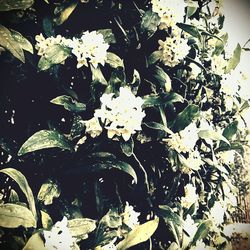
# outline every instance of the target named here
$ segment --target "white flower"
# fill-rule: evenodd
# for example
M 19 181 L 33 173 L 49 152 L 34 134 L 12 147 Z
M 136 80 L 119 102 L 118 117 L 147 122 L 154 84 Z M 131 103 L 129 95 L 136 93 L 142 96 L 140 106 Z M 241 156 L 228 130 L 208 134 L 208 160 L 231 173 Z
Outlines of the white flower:
M 217 153 L 217 155 L 219 162 L 223 164 L 230 165 L 234 163 L 235 155 L 235 151 L 233 150 L 228 150 L 226 151 L 222 151 Z
M 72 250 L 76 248 L 76 245 L 75 240 L 71 235 L 68 227 L 67 226 L 67 218 L 65 217 L 61 220 L 63 221 L 59 221 L 52 227 L 51 231 L 43 231 L 45 240 L 45 248 L 48 250 L 56 250 L 54 249 L 63 250 Z
M 195 80 L 201 72 L 201 68 L 196 64 L 194 63 L 190 63 L 189 66 L 191 68 L 191 72 L 189 77 L 190 79 L 194 79 Z
M 172 134 L 171 133 L 170 138 L 166 139 L 164 139 L 170 147 L 174 149 L 178 152 L 188 152 L 194 149 L 195 146 L 198 139 L 199 139 L 198 134 L 198 130 L 194 122 L 190 124 L 186 128 L 178 133 Z
M 203 241 L 199 240 L 200 241 L 197 241 L 195 246 L 193 248 L 192 246 L 190 250 L 216 250 L 216 248 L 206 245 Z
M 221 86 L 220 91 L 225 94 L 229 96 L 232 96 L 237 94 L 239 88 L 238 81 L 238 77 L 236 73 L 237 72 L 232 72 L 231 74 L 225 75 L 221 81 Z
M 188 234 L 191 239 L 193 238 L 196 232 L 198 227 L 198 223 L 195 223 L 194 221 L 188 213 L 186 220 L 183 223 L 183 228 Z
M 125 141 L 129 140 L 132 134 L 133 134 L 137 131 L 141 130 L 141 125 L 143 117 L 144 119 L 145 114 L 142 110 L 143 99 L 141 97 L 137 97 L 132 93 L 130 88 L 126 87 L 121 87 L 120 92 L 118 97 L 114 97 L 114 93 L 108 94 L 104 94 L 100 99 L 102 104 L 100 109 L 95 110 L 94 116 L 101 119 L 101 120 L 105 125 L 105 127 L 108 131 L 108 137 L 112 139 L 115 135 L 122 136 Z
M 99 34 L 95 31 L 90 32 L 88 31 L 85 32 L 84 32 L 80 39 L 74 38 L 73 39 L 70 45 L 72 49 L 72 53 L 77 57 L 78 65 L 77 63 L 77 68 L 79 68 L 83 66 L 88 66 L 87 62 L 87 58 L 93 66 L 96 67 L 100 64 L 104 65 L 107 55 L 107 50 L 110 46 L 105 42 L 102 34 Z
M 183 22 L 183 18 L 185 14 L 185 2 L 182 0 L 151 0 L 152 7 L 152 11 L 158 14 L 161 19 L 161 22 L 164 28 L 166 27 L 170 27 L 174 26 L 177 22 Z
M 138 217 L 140 214 L 139 212 L 135 212 L 133 206 L 129 205 L 128 201 L 127 203 L 126 201 L 125 211 L 124 209 L 123 218 L 123 223 L 127 225 L 128 227 L 132 229 L 137 225 L 139 225 L 138 218 Z
M 117 248 L 114 243 L 115 243 L 115 242 L 117 238 L 114 238 L 111 242 L 101 247 L 101 250 L 117 250 Z
M 222 224 L 224 221 L 224 216 L 226 211 L 225 207 L 220 203 L 222 202 L 216 201 L 215 201 L 214 205 L 210 210 L 210 216 L 216 226 L 217 225 Z
M 35 39 L 37 42 L 35 46 L 35 47 L 38 51 L 37 55 L 38 54 L 40 56 L 46 56 L 46 50 L 50 47 L 54 45 L 60 45 L 65 46 L 67 47 L 69 45 L 70 41 L 70 39 L 67 39 L 61 36 L 62 35 L 57 35 L 56 37 L 52 37 L 46 38 L 42 35 L 44 34 L 40 34 L 35 36 Z
M 89 134 L 92 138 L 94 138 L 100 135 L 102 131 L 102 128 L 99 122 L 98 118 L 94 117 L 89 120 L 84 121 L 84 123 L 86 127 L 86 128 L 85 132 Z
M 173 37 L 167 37 L 165 41 L 160 40 L 158 41 L 160 46 L 158 50 L 160 51 L 161 55 L 160 54 L 160 59 L 164 64 L 168 66 L 173 67 L 179 64 L 186 56 L 189 52 L 190 47 L 188 46 L 187 41 L 186 39 L 182 38 L 179 36 L 175 36 Z
M 190 151 L 187 160 L 189 162 L 189 166 L 190 165 L 192 170 L 196 170 L 196 171 L 200 169 L 200 167 L 203 163 L 202 159 L 201 158 L 200 154 L 198 150 L 193 150 L 195 151 Z
M 190 206 L 198 201 L 199 197 L 196 192 L 196 187 L 191 184 L 187 184 L 184 188 L 185 196 L 181 198 L 181 205 L 185 208 L 189 208 Z

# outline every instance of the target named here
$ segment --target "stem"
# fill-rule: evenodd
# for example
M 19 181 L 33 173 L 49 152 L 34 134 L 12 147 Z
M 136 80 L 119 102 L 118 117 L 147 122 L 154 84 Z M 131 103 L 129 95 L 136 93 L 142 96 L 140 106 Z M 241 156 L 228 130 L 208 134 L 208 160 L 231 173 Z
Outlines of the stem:
M 144 182 L 146 186 L 148 192 L 149 190 L 148 176 L 146 171 L 137 157 L 134 153 L 133 151 L 133 154 L 132 154 L 134 158 L 138 164 L 144 175 Z

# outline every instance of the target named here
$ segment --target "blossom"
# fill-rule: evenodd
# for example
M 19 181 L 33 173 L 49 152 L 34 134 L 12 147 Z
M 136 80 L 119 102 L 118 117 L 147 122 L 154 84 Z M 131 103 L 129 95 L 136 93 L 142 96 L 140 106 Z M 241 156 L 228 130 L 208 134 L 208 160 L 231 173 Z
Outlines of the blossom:
M 188 234 L 190 238 L 193 238 L 196 232 L 197 232 L 198 225 L 199 224 L 194 222 L 194 221 L 188 213 L 186 220 L 183 223 L 183 228 Z
M 195 123 L 191 123 L 191 124 L 187 126 L 184 130 L 182 130 L 178 133 L 171 134 L 169 139 L 164 139 L 164 140 L 168 145 L 169 146 L 177 151 L 178 153 L 183 152 L 188 152 L 194 149 L 196 143 L 199 138 L 198 135 L 198 130 Z
M 183 22 L 183 18 L 185 14 L 185 2 L 182 0 L 151 0 L 152 7 L 152 11 L 158 14 L 158 15 L 161 19 L 161 24 L 162 22 L 163 27 L 170 27 L 174 26 L 177 22 Z
M 132 134 L 133 134 L 137 131 L 141 130 L 141 126 L 142 120 L 146 114 L 142 110 L 143 99 L 141 97 L 137 97 L 132 93 L 130 88 L 126 87 L 121 87 L 119 92 L 119 96 L 117 97 L 114 96 L 114 93 L 107 94 L 103 94 L 100 100 L 102 104 L 100 109 L 95 110 L 94 116 L 97 118 L 100 118 L 108 132 L 108 137 L 112 139 L 115 135 L 122 136 L 125 141 L 129 140 Z
M 73 48 L 72 49 L 72 53 L 77 57 L 78 65 L 77 63 L 77 68 L 79 68 L 83 66 L 88 66 L 87 61 L 88 58 L 90 62 L 95 68 L 100 64 L 104 65 L 107 55 L 107 49 L 109 48 L 109 44 L 106 43 L 102 34 L 98 34 L 95 30 L 91 32 L 87 31 L 85 32 L 84 32 L 80 39 L 74 37 L 69 47 Z
M 215 55 L 212 57 L 211 66 L 212 72 L 218 75 L 223 76 L 225 72 L 225 69 L 228 63 L 224 58 L 225 57 L 221 54 L 222 55 Z
M 196 170 L 196 171 L 200 169 L 200 167 L 203 163 L 202 159 L 201 158 L 200 154 L 198 150 L 193 150 L 195 151 L 190 151 L 187 160 L 189 163 L 189 165 L 192 170 Z
M 222 224 L 224 221 L 224 216 L 226 211 L 225 207 L 220 203 L 222 202 L 216 201 L 215 201 L 214 205 L 210 210 L 210 216 L 216 226 L 217 225 Z
M 55 37 L 52 36 L 47 38 L 44 37 L 43 34 L 40 34 L 35 36 L 36 43 L 35 47 L 38 51 L 37 55 L 38 54 L 40 56 L 46 56 L 46 50 L 50 47 L 54 45 L 57 45 L 68 46 L 70 42 L 70 39 L 65 39 L 67 38 L 60 36 L 62 35 L 58 35 Z
M 140 213 L 135 211 L 134 210 L 133 206 L 129 205 L 128 201 L 127 203 L 126 201 L 125 211 L 124 209 L 123 218 L 123 223 L 127 225 L 128 227 L 132 229 L 137 225 L 139 224 L 138 219 L 138 215 L 139 217 Z
M 222 151 L 217 153 L 217 156 L 220 163 L 224 164 L 229 165 L 234 163 L 235 155 L 235 150 L 229 150 L 225 151 Z
M 216 248 L 206 245 L 203 241 L 199 240 L 200 241 L 197 241 L 195 246 L 191 247 L 191 249 L 189 250 L 216 250 Z
M 180 35 L 179 36 L 169 37 L 167 37 L 165 41 L 160 40 L 158 41 L 159 45 L 160 59 L 164 64 L 168 66 L 173 67 L 179 64 L 186 56 L 189 52 L 189 47 L 187 43 L 187 40 L 183 38 L 182 39 Z
M 185 208 L 189 208 L 190 206 L 198 201 L 199 197 L 196 192 L 196 187 L 191 184 L 187 184 L 184 188 L 185 196 L 181 198 L 181 205 Z
M 76 249 L 76 245 L 75 240 L 71 235 L 68 227 L 67 226 L 67 218 L 65 217 L 61 220 L 63 221 L 59 221 L 52 227 L 51 231 L 47 231 L 45 230 L 43 231 L 45 240 L 45 248 L 48 250 L 52 250 L 56 249 L 60 250 L 62 249 L 67 250 L 71 250 Z
M 89 120 L 84 121 L 84 123 L 86 127 L 86 128 L 85 132 L 89 134 L 92 138 L 94 138 L 100 135 L 102 131 L 102 128 L 99 122 L 98 118 L 94 117 Z
M 234 73 L 236 72 L 232 72 L 231 74 L 224 76 L 222 80 L 221 81 L 221 86 L 220 91 L 225 94 L 229 96 L 232 96 L 237 94 L 239 88 L 238 81 L 237 77 L 239 77 Z

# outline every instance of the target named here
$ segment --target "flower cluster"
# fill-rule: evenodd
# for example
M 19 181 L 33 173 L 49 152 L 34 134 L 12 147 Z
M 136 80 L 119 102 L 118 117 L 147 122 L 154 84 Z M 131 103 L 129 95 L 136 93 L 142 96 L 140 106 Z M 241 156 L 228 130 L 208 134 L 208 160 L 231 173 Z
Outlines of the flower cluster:
M 77 59 L 77 69 L 83 66 L 88 66 L 88 61 L 96 68 L 99 64 L 104 65 L 107 55 L 107 49 L 109 48 L 109 44 L 104 41 L 103 35 L 98 33 L 95 31 L 91 32 L 87 31 L 82 34 L 80 38 L 67 39 L 58 34 L 56 37 L 50 37 L 46 38 L 41 34 L 36 36 L 36 43 L 35 47 L 38 51 L 38 56 L 45 56 L 49 48 L 53 45 L 61 45 L 70 48 L 73 55 L 75 55 Z
M 161 27 L 170 27 L 174 26 L 177 22 L 182 22 L 185 12 L 184 13 L 185 7 L 185 2 L 182 0 L 178 1 L 174 0 L 151 0 L 152 8 L 153 12 L 157 13 L 161 19 Z
M 189 183 L 184 187 L 185 197 L 184 195 L 181 199 L 181 204 L 184 208 L 188 208 L 192 205 L 198 201 L 199 197 L 199 196 L 196 192 L 196 187 Z
M 83 66 L 88 66 L 88 59 L 95 68 L 99 64 L 100 64 L 104 65 L 107 55 L 107 50 L 110 46 L 105 42 L 102 34 L 99 34 L 95 31 L 91 31 L 93 32 L 85 31 L 79 39 L 74 37 L 70 45 L 71 49 L 72 47 L 72 52 L 77 58 L 77 68 L 79 68 Z
M 189 52 L 190 48 L 187 43 L 187 40 L 179 36 L 175 36 L 177 37 L 167 37 L 165 41 L 159 40 L 159 44 L 160 60 L 166 65 L 170 67 L 173 67 L 177 65 L 186 57 Z
M 138 212 L 134 211 L 134 210 L 133 206 L 129 205 L 129 204 L 127 201 L 126 204 L 123 216 L 123 223 L 128 226 L 128 227 L 132 229 L 137 225 L 139 225 L 138 216 L 141 214 Z
M 122 136 L 125 141 L 129 140 L 132 134 L 133 134 L 137 131 L 141 130 L 141 126 L 142 120 L 146 114 L 142 110 L 143 99 L 141 97 L 137 97 L 131 92 L 130 88 L 126 87 L 121 87 L 119 92 L 119 96 L 117 98 L 114 93 L 107 94 L 103 94 L 100 100 L 102 104 L 100 109 L 95 110 L 94 117 L 99 118 L 104 125 L 108 132 L 108 137 L 112 139 L 115 135 Z

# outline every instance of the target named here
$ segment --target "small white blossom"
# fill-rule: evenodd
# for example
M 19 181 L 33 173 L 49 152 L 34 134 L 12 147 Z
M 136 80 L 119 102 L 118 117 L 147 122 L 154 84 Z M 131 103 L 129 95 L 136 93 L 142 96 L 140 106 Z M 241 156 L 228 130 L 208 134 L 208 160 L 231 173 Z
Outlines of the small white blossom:
M 228 63 L 224 58 L 225 57 L 221 54 L 222 55 L 215 55 L 212 57 L 211 66 L 212 72 L 218 75 L 223 76 L 225 72 L 225 69 Z
M 134 211 L 134 210 L 133 206 L 129 205 L 128 201 L 127 203 L 126 201 L 125 211 L 124 209 L 123 218 L 123 223 L 127 225 L 128 227 L 132 229 L 137 225 L 139 225 L 138 216 L 141 214 L 138 212 Z
M 172 134 L 171 133 L 170 138 L 164 140 L 168 145 L 169 146 L 177 151 L 178 153 L 183 152 L 188 152 L 193 150 L 195 146 L 198 139 L 199 139 L 198 134 L 198 130 L 195 124 L 196 123 L 192 123 L 189 125 L 183 130 L 178 133 Z
M 79 68 L 83 66 L 88 66 L 88 59 L 90 62 L 95 68 L 100 64 L 104 65 L 107 55 L 107 50 L 110 46 L 105 42 L 102 34 L 98 34 L 95 30 L 91 32 L 87 31 L 85 32 L 84 32 L 80 39 L 74 37 L 70 45 L 72 49 L 72 53 L 77 57 L 78 65 L 77 63 L 77 68 Z
M 102 131 L 102 128 L 99 122 L 98 118 L 94 117 L 89 120 L 84 121 L 84 123 L 86 127 L 86 128 L 85 132 L 89 134 L 92 138 L 94 138 L 100 135 Z
M 214 205 L 210 210 L 210 217 L 213 221 L 215 225 L 219 225 L 223 223 L 224 221 L 224 216 L 226 211 L 225 207 L 220 203 L 222 202 L 216 201 L 215 201 Z
M 197 231 L 198 225 L 199 224 L 194 222 L 194 221 L 188 213 L 186 220 L 183 223 L 183 228 L 188 234 L 191 239 L 192 239 Z
M 198 150 L 193 150 L 195 151 L 190 151 L 187 160 L 189 162 L 189 166 L 190 165 L 192 170 L 196 170 L 196 171 L 200 169 L 200 167 L 203 163 L 202 159 L 201 158 L 200 154 Z
M 77 249 L 76 245 L 75 240 L 71 235 L 68 227 L 67 226 L 67 218 L 65 217 L 61 220 L 63 221 L 58 221 L 52 228 L 50 231 L 43 231 L 45 240 L 45 248 L 48 250 L 56 250 L 54 249 L 63 250 L 72 250 Z
M 183 22 L 183 18 L 185 14 L 185 2 L 182 0 L 151 0 L 152 7 L 152 11 L 158 14 L 161 19 L 161 24 L 162 28 L 172 27 L 173 26 L 178 22 Z
M 181 205 L 185 208 L 189 208 L 190 206 L 198 201 L 199 197 L 196 192 L 196 187 L 191 184 L 187 184 L 184 188 L 185 196 L 181 198 Z
M 219 163 L 226 164 L 226 165 L 230 165 L 234 163 L 235 155 L 235 151 L 233 150 L 229 150 L 225 151 L 222 151 L 217 153 L 217 155 Z
M 118 97 L 114 97 L 114 93 L 108 94 L 104 94 L 100 99 L 102 104 L 100 109 L 95 110 L 95 114 L 93 115 L 97 118 L 100 118 L 108 132 L 108 137 L 112 139 L 115 135 L 122 136 L 125 141 L 129 140 L 132 134 L 136 132 L 141 130 L 141 126 L 142 120 L 146 114 L 142 110 L 143 99 L 141 97 L 137 97 L 132 93 L 130 88 L 126 87 L 121 87 L 120 92 Z
M 230 73 L 232 74 L 225 75 L 221 81 L 221 86 L 220 91 L 225 94 L 229 96 L 235 96 L 237 93 L 239 88 L 238 81 L 238 77 L 235 73 L 235 72 Z
M 187 40 L 179 36 L 175 36 L 173 37 L 167 37 L 165 41 L 160 40 L 158 41 L 160 46 L 159 45 L 159 50 L 161 54 L 160 56 L 160 60 L 166 65 L 172 67 L 173 67 L 179 64 L 186 56 L 189 52 L 190 48 L 187 43 Z

